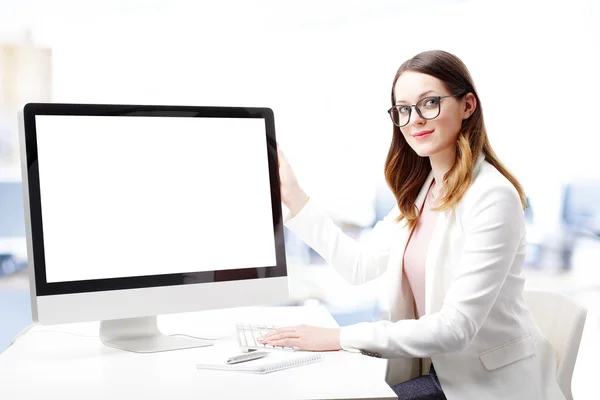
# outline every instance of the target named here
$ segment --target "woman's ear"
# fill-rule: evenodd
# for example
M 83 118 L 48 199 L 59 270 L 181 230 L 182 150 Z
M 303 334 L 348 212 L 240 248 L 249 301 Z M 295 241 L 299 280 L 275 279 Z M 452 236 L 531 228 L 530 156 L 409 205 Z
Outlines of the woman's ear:
M 472 92 L 468 92 L 463 98 L 463 120 L 467 119 L 472 115 L 475 110 L 477 106 L 477 100 L 475 96 Z

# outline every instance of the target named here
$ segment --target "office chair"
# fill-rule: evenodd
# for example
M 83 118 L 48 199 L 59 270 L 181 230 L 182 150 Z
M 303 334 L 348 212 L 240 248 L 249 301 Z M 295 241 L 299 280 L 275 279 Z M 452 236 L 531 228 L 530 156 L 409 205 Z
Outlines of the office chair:
M 560 387 L 567 400 L 573 400 L 571 388 L 572 377 L 587 314 L 587 309 L 566 295 L 556 293 L 540 291 L 524 291 L 525 299 L 534 318 L 546 339 L 550 342 L 556 352 L 557 360 L 557 380 Z

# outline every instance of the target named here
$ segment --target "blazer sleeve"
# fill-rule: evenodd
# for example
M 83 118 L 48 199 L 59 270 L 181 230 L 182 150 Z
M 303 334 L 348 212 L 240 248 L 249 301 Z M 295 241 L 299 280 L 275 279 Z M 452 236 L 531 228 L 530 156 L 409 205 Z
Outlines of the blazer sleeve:
M 290 218 L 289 214 L 284 219 L 284 225 L 319 254 L 350 283 L 357 285 L 365 283 L 380 276 L 386 269 L 392 243 L 393 232 L 397 227 L 395 219 L 399 214 L 397 206 L 382 220 L 377 223 L 367 237 L 358 241 L 345 234 L 311 196 L 308 201 L 296 215 Z
M 453 266 L 457 271 L 450 285 L 442 306 L 438 312 L 425 315 L 419 319 L 407 319 L 396 322 L 384 321 L 355 324 L 341 328 L 340 339 L 343 348 L 365 350 L 381 354 L 385 358 L 412 357 L 423 358 L 445 353 L 450 353 L 465 350 L 482 326 L 497 298 L 514 260 L 523 232 L 523 212 L 518 194 L 512 187 L 503 186 L 487 189 L 470 202 L 463 219 L 463 227 L 466 236 L 463 250 L 458 264 Z

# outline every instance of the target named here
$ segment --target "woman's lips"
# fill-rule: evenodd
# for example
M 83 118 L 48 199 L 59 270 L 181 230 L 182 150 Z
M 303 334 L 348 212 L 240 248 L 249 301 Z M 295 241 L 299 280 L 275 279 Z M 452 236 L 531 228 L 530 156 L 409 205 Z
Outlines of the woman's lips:
M 426 131 L 421 131 L 414 134 L 413 137 L 418 140 L 421 140 L 426 138 L 430 136 L 434 131 L 435 130 L 430 130 Z

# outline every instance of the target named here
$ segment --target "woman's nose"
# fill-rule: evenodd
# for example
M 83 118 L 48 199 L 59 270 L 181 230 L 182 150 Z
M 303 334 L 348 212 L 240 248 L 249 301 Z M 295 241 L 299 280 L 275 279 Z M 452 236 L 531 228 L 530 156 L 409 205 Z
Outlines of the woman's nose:
M 421 125 L 426 121 L 416 110 L 416 108 L 413 108 L 413 112 L 411 114 L 411 121 L 410 121 L 414 126 Z

